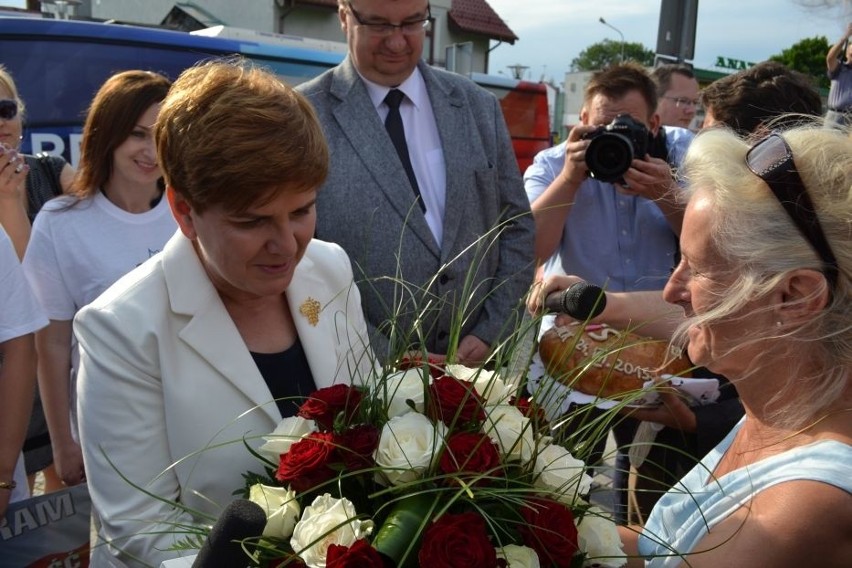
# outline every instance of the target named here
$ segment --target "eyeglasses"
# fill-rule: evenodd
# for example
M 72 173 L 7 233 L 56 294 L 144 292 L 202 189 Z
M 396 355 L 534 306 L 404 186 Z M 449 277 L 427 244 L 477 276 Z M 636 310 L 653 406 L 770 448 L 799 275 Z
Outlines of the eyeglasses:
M 14 118 L 18 113 L 18 104 L 16 100 L 4 99 L 0 101 L 0 118 L 6 120 L 10 120 Z
M 818 216 L 804 184 L 796 168 L 791 148 L 780 134 L 771 133 L 751 147 L 746 155 L 746 163 L 750 171 L 762 179 L 768 186 L 803 236 L 817 253 L 824 264 L 823 272 L 832 290 L 836 288 L 838 277 L 838 262 L 821 227 Z
M 681 108 L 698 107 L 701 101 L 697 99 L 691 99 L 684 97 L 676 97 L 664 96 L 661 98 L 674 101 L 677 108 Z
M 427 14 L 425 18 L 411 21 L 405 21 L 400 24 L 365 22 L 348 1 L 346 5 L 359 26 L 365 28 L 371 35 L 379 37 L 386 37 L 392 35 L 397 29 L 404 35 L 414 35 L 420 33 L 428 27 L 431 17 L 431 9 L 427 4 Z

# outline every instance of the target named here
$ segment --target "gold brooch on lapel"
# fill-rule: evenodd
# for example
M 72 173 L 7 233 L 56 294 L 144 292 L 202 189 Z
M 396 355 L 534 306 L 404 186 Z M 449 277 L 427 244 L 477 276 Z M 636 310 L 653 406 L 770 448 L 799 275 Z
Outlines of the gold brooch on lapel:
M 316 326 L 318 323 L 321 306 L 320 302 L 310 297 L 308 297 L 300 306 L 299 310 L 300 314 L 307 318 L 308 321 L 311 326 Z

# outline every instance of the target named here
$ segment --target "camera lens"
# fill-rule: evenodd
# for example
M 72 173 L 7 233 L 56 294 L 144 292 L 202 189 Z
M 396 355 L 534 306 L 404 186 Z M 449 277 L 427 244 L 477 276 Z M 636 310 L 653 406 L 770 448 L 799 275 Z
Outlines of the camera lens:
M 621 181 L 622 176 L 630 168 L 633 158 L 633 146 L 629 138 L 621 134 L 610 132 L 604 132 L 591 140 L 585 154 L 585 160 L 592 177 L 602 182 L 610 182 Z

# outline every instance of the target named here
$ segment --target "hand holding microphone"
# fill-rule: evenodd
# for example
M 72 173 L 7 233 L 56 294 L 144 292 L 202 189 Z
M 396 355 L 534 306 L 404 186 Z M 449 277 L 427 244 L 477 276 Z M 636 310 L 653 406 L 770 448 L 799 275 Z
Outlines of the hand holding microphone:
M 603 290 L 599 287 L 584 281 L 572 283 L 567 289 L 549 293 L 545 298 L 543 304 L 544 311 L 559 314 L 565 314 L 579 321 L 584 321 L 592 319 L 600 315 L 606 307 L 606 296 Z

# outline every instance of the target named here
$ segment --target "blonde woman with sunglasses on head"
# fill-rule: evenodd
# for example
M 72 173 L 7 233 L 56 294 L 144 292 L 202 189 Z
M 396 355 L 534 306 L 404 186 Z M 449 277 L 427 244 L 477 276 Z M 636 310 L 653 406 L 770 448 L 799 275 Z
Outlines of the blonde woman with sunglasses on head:
M 723 441 L 657 503 L 643 529 L 622 528 L 626 549 L 645 557 L 644 567 L 799 567 L 803 566 L 848 567 L 852 558 L 852 306 L 852 241 L 849 233 L 852 216 L 852 141 L 848 132 L 801 125 L 749 143 L 727 130 L 713 129 L 695 138 L 683 166 L 690 187 L 681 240 L 682 259 L 663 292 L 666 300 L 683 308 L 688 319 L 679 330 L 691 360 L 729 378 L 739 391 L 746 415 Z M 638 556 L 628 565 L 643 566 Z
M 0 64 L 0 222 L 12 240 L 19 257 L 23 257 L 33 219 L 45 202 L 67 190 L 73 181 L 74 170 L 59 156 L 39 157 L 21 154 L 19 150 L 26 107 L 19 95 L 15 81 L 5 68 Z

